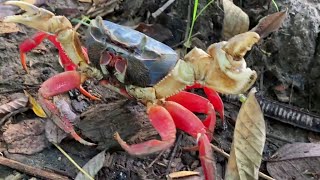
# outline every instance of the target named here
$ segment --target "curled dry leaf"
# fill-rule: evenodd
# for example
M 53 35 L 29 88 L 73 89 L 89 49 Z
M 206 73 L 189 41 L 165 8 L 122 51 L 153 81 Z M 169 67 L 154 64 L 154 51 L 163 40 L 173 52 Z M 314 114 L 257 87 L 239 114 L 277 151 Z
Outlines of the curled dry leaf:
M 277 179 L 319 179 L 320 173 L 319 175 L 320 169 L 320 144 L 314 143 L 296 143 L 292 144 L 288 144 L 280 148 L 269 160 L 267 164 L 267 169 L 271 176 Z
M 225 179 L 258 179 L 259 168 L 261 163 L 262 155 L 263 150 L 266 137 L 265 123 L 262 111 L 256 98 L 255 97 L 255 89 L 252 89 L 249 94 L 247 100 L 243 103 L 239 113 L 237 119 L 234 132 L 234 137 L 226 174 Z
M 250 30 L 259 34 L 261 38 L 263 38 L 267 36 L 272 32 L 277 31 L 281 26 L 283 22 L 287 16 L 287 9 L 284 11 L 278 12 L 267 16 L 261 19 L 257 25 L 252 29 Z
M 15 99 L 7 103 L 0 106 L 0 115 L 6 114 L 17 110 L 21 108 L 26 107 L 26 106 L 28 102 L 28 97 L 21 93 L 22 94 L 18 96 L 17 99 Z
M 53 99 L 54 103 L 59 110 L 61 116 L 65 117 L 72 123 L 76 123 L 74 122 L 80 118 L 72 111 L 71 107 L 68 103 L 64 98 L 63 96 L 55 96 Z
M 0 34 L 12 33 L 19 32 L 20 30 L 16 23 L 9 23 L 1 21 L 0 22 Z
M 92 177 L 94 177 L 103 166 L 104 165 L 105 157 L 105 151 L 102 151 L 90 160 L 83 166 L 83 170 L 84 170 Z M 86 180 L 89 178 L 82 173 L 83 172 L 79 172 L 76 177 L 75 180 Z
M 231 1 L 229 0 L 223 0 L 224 15 L 223 28 L 223 35 L 226 40 L 238 34 L 246 32 L 249 30 L 249 19 L 248 15 L 244 12 Z
M 24 90 L 25 95 L 29 98 L 29 102 L 31 105 L 31 107 L 35 114 L 40 117 L 45 118 L 47 117 L 46 113 L 44 111 L 41 106 L 28 92 Z
M 44 132 L 44 123 L 40 121 L 42 120 L 40 119 L 34 119 L 30 120 L 25 120 L 20 122 L 16 124 L 10 124 L 6 130 L 3 134 L 3 138 L 7 145 L 8 151 L 8 152 L 12 153 L 33 154 L 41 151 L 48 146 L 48 142 L 45 137 Z

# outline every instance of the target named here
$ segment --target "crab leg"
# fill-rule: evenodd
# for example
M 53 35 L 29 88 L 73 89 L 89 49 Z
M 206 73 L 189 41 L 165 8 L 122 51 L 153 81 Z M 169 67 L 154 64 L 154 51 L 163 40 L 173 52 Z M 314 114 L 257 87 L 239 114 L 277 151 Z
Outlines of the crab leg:
M 181 105 L 175 102 L 171 101 L 166 101 L 168 102 L 165 102 L 164 106 L 168 111 L 172 117 L 177 127 L 178 128 L 184 131 L 192 136 L 197 139 L 198 144 L 199 148 L 199 153 L 201 164 L 204 169 L 206 180 L 213 180 L 215 176 L 215 170 L 216 172 L 215 164 L 214 160 L 212 156 L 212 150 L 210 146 L 210 142 L 208 137 L 206 134 L 206 128 L 202 123 L 200 119 L 190 111 Z
M 215 109 L 219 114 L 222 121 L 224 120 L 224 107 L 223 102 L 221 98 L 217 92 L 211 88 L 206 86 L 204 86 L 198 83 L 193 84 L 195 85 L 189 86 L 185 89 L 202 88 L 203 88 L 204 91 L 207 96 L 207 97 L 214 107 Z
M 52 119 L 56 125 L 62 129 L 67 133 L 71 133 L 69 134 L 75 139 L 81 143 L 85 145 L 96 145 L 93 143 L 87 142 L 78 135 L 73 128 L 73 127 L 69 120 L 65 117 L 60 115 L 58 108 L 48 99 L 56 95 L 61 94 L 75 88 L 79 87 L 84 78 L 82 78 L 79 72 L 73 71 L 67 71 L 62 73 L 61 73 L 54 76 L 45 81 L 41 86 L 39 90 L 39 97 L 41 105 L 48 111 L 46 112 L 50 112 L 52 116 Z
M 26 53 L 30 51 L 36 47 L 46 38 L 47 38 L 48 34 L 47 34 L 43 32 L 38 32 L 31 38 L 29 38 L 24 41 L 19 45 L 20 57 L 21 63 L 23 67 L 24 70 L 28 72 L 27 66 L 26 63 Z
M 163 150 L 167 149 L 168 148 L 173 145 L 174 142 L 176 137 L 176 130 L 173 119 L 172 118 L 166 109 L 161 106 L 157 105 L 150 105 L 152 106 L 148 108 L 148 114 L 150 121 L 153 126 L 158 132 L 161 137 L 162 141 L 158 140 L 151 140 L 141 143 L 137 144 L 129 145 L 124 141 L 123 141 L 118 133 L 115 133 L 115 138 L 124 150 L 125 149 L 129 154 L 136 155 L 142 155 L 149 154 Z
M 180 104 L 192 112 L 202 113 L 207 114 L 206 118 L 203 122 L 204 126 L 208 129 L 208 136 L 211 140 L 212 134 L 213 134 L 216 122 L 216 116 L 215 111 L 213 106 L 208 99 L 202 97 L 196 94 L 191 93 L 184 91 L 181 92 L 166 99 L 169 101 L 173 101 L 179 104 Z

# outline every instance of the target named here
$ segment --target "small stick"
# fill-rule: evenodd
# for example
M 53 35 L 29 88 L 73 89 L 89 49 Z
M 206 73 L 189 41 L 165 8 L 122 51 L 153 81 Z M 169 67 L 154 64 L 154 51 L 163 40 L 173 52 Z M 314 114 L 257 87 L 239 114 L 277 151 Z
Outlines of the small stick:
M 166 175 L 168 175 L 170 171 L 171 166 L 171 162 L 172 162 L 177 150 L 177 146 L 178 147 L 182 137 L 182 134 L 180 134 L 177 139 L 176 142 L 175 146 L 172 153 L 169 161 L 167 166 Z
M 175 0 L 168 0 L 165 4 L 156 11 L 153 13 L 152 12 L 152 17 L 155 18 L 161 14 L 164 10 L 172 4 Z
M 45 179 L 56 180 L 68 180 L 69 178 L 65 176 L 64 176 L 51 172 L 38 168 L 33 167 L 7 158 L 0 156 L 0 164 L 25 173 L 33 176 L 40 177 Z
M 212 144 L 211 145 L 212 149 L 217 152 L 224 156 L 225 158 L 229 158 L 230 156 L 228 153 L 224 152 L 225 151 Z M 259 177 L 263 178 L 267 180 L 275 180 L 275 179 L 261 172 L 259 172 Z
M 158 155 L 147 167 L 148 168 L 152 167 L 155 162 L 160 158 L 165 151 L 164 149 L 163 151 L 161 151 Z
M 2 126 L 8 118 L 9 118 L 19 113 L 22 113 L 27 111 L 28 110 L 30 109 L 28 107 L 24 107 L 22 108 L 21 108 L 9 113 L 2 118 L 1 118 L 0 122 L 0 126 Z

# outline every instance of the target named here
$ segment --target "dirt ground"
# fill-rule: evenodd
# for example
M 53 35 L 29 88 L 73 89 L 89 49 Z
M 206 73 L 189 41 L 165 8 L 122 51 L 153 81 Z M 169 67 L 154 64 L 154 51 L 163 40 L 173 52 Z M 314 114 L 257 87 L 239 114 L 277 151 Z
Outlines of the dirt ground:
M 102 150 L 106 149 L 106 162 L 95 178 L 100 179 L 164 179 L 169 173 L 184 170 L 190 170 L 201 171 L 201 167 L 197 152 L 185 149 L 194 145 L 195 139 L 178 130 L 175 146 L 159 154 L 139 157 L 130 156 L 119 147 L 112 137 L 117 130 L 127 142 L 138 142 L 157 137 L 157 133 L 152 128 L 145 114 L 145 107 L 138 103 L 127 100 L 113 92 L 106 90 L 92 82 L 85 82 L 84 87 L 94 94 L 102 95 L 102 101 L 92 101 L 80 94 L 77 90 L 73 90 L 65 96 L 75 112 L 80 116 L 80 121 L 75 124 L 81 136 L 98 143 L 98 147 L 84 146 L 70 138 L 64 139 L 60 145 L 81 167 Z M 93 10 L 90 3 L 81 3 L 76 0 L 67 0 L 63 1 L 37 1 L 38 4 L 60 15 L 66 16 L 70 19 L 74 18 L 81 19 L 81 14 L 93 18 L 99 15 L 108 20 L 127 26 L 135 26 L 141 22 L 158 25 L 155 29 L 147 30 L 150 35 L 176 49 L 181 49 L 188 24 L 188 1 L 177 1 L 156 18 L 152 18 L 151 14 L 167 1 L 158 0 L 146 1 L 141 0 L 133 1 L 128 0 L 124 1 L 117 0 L 99 1 L 99 5 Z M 58 61 L 58 51 L 47 39 L 38 47 L 27 54 L 29 73 L 25 72 L 22 68 L 18 49 L 19 43 L 33 35 L 35 31 L 19 24 L 19 31 L 14 33 L 4 33 L 0 35 L 0 105 L 9 102 L 14 94 L 21 93 L 26 90 L 35 97 L 40 84 L 53 75 L 63 71 Z M 72 179 L 77 175 L 78 171 L 56 148 L 43 138 L 45 134 L 46 119 L 39 119 L 31 109 L 12 116 L 5 121 L 1 121 L 0 149 L 4 156 L 31 166 L 42 168 L 64 175 Z M 280 122 L 271 116 L 265 117 L 267 126 L 267 139 L 262 159 L 267 160 L 279 148 L 285 144 L 296 142 L 308 142 L 311 136 L 319 136 L 319 134 Z M 204 48 L 211 44 L 220 40 L 223 18 L 218 7 L 212 5 L 205 11 L 196 24 L 194 32 L 198 32 L 193 41 L 193 45 Z M 213 143 L 225 151 L 230 152 L 234 126 L 240 106 L 236 101 L 225 98 L 225 109 L 228 128 L 224 130 L 219 119 L 215 132 Z M 8 143 L 4 132 L 11 128 L 12 124 L 20 124 L 19 128 L 24 127 L 33 122 L 40 122 L 39 126 L 41 130 L 27 134 L 23 133 L 20 137 Z M 31 176 L 0 165 L 0 179 L 10 176 L 21 176 L 21 179 L 29 179 Z M 217 165 L 218 176 L 223 177 L 227 161 L 222 155 L 215 153 Z M 261 96 L 269 98 L 280 103 L 273 91 L 264 91 Z M 265 85 L 270 86 L 274 81 L 274 76 L 264 76 Z M 256 52 L 249 54 L 250 64 L 259 67 L 251 61 L 255 58 Z M 266 162 L 263 161 L 260 171 L 267 173 Z M 83 26 L 77 31 L 84 36 L 85 27 Z M 261 1 L 261 7 L 265 8 L 266 1 Z M 261 85 L 261 76 L 256 86 Z M 195 93 L 204 94 L 200 90 Z M 268 8 L 263 13 L 267 14 Z M 205 5 L 201 3 L 201 8 Z

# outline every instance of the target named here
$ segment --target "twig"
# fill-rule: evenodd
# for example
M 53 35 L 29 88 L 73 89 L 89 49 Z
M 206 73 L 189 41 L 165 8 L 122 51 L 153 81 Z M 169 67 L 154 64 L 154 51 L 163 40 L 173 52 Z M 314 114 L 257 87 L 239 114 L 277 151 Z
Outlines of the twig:
M 155 159 L 149 164 L 147 168 L 150 168 L 162 155 L 165 151 L 164 149 L 163 151 L 161 151 Z
M 9 118 L 19 113 L 21 113 L 26 111 L 30 108 L 26 107 L 23 107 L 25 108 L 21 108 L 9 113 L 2 118 L 1 118 L 0 122 L 0 126 Z
M 184 40 L 172 46 L 172 48 L 177 48 L 179 46 L 184 44 L 187 40 L 188 39 L 184 39 Z M 191 36 L 191 39 L 201 34 L 200 32 L 197 32 Z
M 230 156 L 228 153 L 224 152 L 225 151 L 212 144 L 211 145 L 212 149 L 217 152 L 224 156 L 224 157 L 229 158 Z M 259 177 L 263 178 L 267 180 L 275 180 L 275 179 L 261 172 L 259 172 Z
M 155 18 L 160 15 L 163 11 L 171 5 L 175 0 L 168 0 L 165 4 L 156 11 L 153 13 L 152 12 L 152 17 Z
M 293 143 L 293 142 L 284 138 L 280 137 L 279 136 L 267 133 L 266 135 L 268 139 L 268 137 L 271 138 L 281 141 L 288 143 Z
M 0 156 L 0 164 L 25 173 L 33 176 L 40 177 L 44 179 L 57 180 L 68 180 L 69 178 L 65 176 L 64 176 L 51 172 L 38 168 L 33 167 L 7 158 Z
M 166 175 L 168 175 L 170 171 L 172 161 L 176 153 L 177 149 L 177 147 L 178 147 L 182 137 L 182 134 L 180 134 L 177 139 L 176 142 L 175 146 L 172 153 L 169 161 L 167 166 Z
M 294 83 L 294 79 L 293 79 L 291 84 L 290 93 L 289 100 L 288 104 L 291 105 L 291 103 L 293 96 L 293 91 Z

